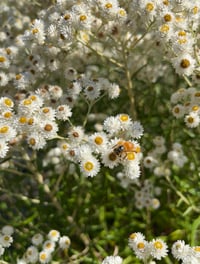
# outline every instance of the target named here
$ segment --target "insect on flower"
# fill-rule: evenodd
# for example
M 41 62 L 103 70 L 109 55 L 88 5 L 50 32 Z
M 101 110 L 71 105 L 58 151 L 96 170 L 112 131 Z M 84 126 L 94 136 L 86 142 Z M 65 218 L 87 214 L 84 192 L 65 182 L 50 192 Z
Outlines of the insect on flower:
M 139 146 L 135 146 L 131 141 L 120 141 L 115 145 L 113 147 L 113 154 L 114 154 L 119 157 L 124 159 L 128 157 L 127 156 L 131 155 L 135 153 L 139 153 L 140 152 L 140 148 Z

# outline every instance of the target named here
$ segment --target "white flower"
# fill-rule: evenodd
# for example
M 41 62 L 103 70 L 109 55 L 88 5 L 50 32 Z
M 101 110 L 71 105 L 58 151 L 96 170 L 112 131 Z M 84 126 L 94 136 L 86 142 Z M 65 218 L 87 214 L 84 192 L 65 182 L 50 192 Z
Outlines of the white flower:
M 135 233 L 131 233 L 129 237 L 128 242 L 129 247 L 131 247 L 133 249 L 135 245 L 137 242 L 137 241 L 144 240 L 145 238 L 145 237 L 142 233 L 138 232 L 133 232 Z
M 54 241 L 50 240 L 45 240 L 47 241 L 44 241 L 43 245 L 43 249 L 45 252 L 52 253 L 54 251 L 55 247 L 56 246 Z
M 93 177 L 97 175 L 100 169 L 100 164 L 98 160 L 93 156 L 88 156 L 87 158 L 87 156 L 81 160 L 80 164 L 80 168 L 83 173 L 86 177 Z
M 25 257 L 27 261 L 32 263 L 36 263 L 38 259 L 38 250 L 35 246 L 31 246 L 26 250 L 25 255 Z
M 122 264 L 123 260 L 120 256 L 108 256 L 103 260 L 102 264 Z
M 31 240 L 33 244 L 37 246 L 41 244 L 42 244 L 43 240 L 43 238 L 42 234 L 38 233 L 34 235 Z
M 159 239 L 154 239 L 149 243 L 151 254 L 153 257 L 154 258 L 158 259 L 159 260 L 162 258 L 167 256 L 167 251 L 168 251 L 166 243 L 163 240 Z
M 179 104 L 178 104 L 174 106 L 172 110 L 172 114 L 177 118 L 182 118 L 184 116 L 185 112 L 185 107 L 183 105 Z
M 186 124 L 186 126 L 190 128 L 194 128 L 198 126 L 200 122 L 200 118 L 199 115 L 193 112 L 190 112 L 189 114 L 185 116 L 184 120 Z
M 70 238 L 67 236 L 62 236 L 63 237 L 60 237 L 59 242 L 59 246 L 62 250 L 63 249 L 69 248 L 69 247 L 71 243 Z
M 179 240 L 175 242 L 172 246 L 172 253 L 175 258 L 179 260 L 182 259 L 183 259 L 189 254 L 191 249 L 190 246 L 185 244 L 185 241 L 181 240 Z
M 60 235 L 59 231 L 55 230 L 50 230 L 52 231 L 49 231 L 48 235 L 47 235 L 50 240 L 55 242 L 59 240 L 57 239 L 59 239 Z
M 108 141 L 107 135 L 103 132 L 97 132 L 95 133 L 90 136 L 89 135 L 88 141 L 94 151 L 98 153 L 99 152 L 101 152 L 106 149 Z
M 39 255 L 39 261 L 40 263 L 44 263 L 44 264 L 49 262 L 51 259 L 51 255 L 49 251 L 44 250 L 40 252 Z
M 7 74 L 5 74 L 2 70 L 0 73 L 0 86 L 6 86 L 8 84 L 9 78 Z
M 119 119 L 117 118 L 119 117 L 115 117 L 111 116 L 112 117 L 109 117 L 104 120 L 104 125 L 103 123 L 104 130 L 105 130 L 110 134 L 114 134 L 118 132 L 119 132 L 119 131 L 121 128 L 121 123 Z
M 64 120 L 65 121 L 69 119 L 69 117 L 73 116 L 72 115 L 72 112 L 70 107 L 69 106 L 65 104 L 66 105 L 59 105 L 56 110 L 56 118 L 60 120 Z
M 5 235 L 12 235 L 14 232 L 14 228 L 13 227 L 9 225 L 6 225 L 2 227 L 1 232 Z
M 0 256 L 2 256 L 4 254 L 5 250 L 5 249 L 0 243 Z
M 179 55 L 178 57 L 172 59 L 172 63 L 175 69 L 176 73 L 178 73 L 180 75 L 186 75 L 188 76 L 192 74 L 195 68 L 195 60 L 191 55 L 186 53 L 186 54 Z
M 108 85 L 110 86 L 107 88 L 108 93 L 108 97 L 112 99 L 114 99 L 118 97 L 119 97 L 120 91 L 119 85 L 118 85 L 114 83 Z
M 9 149 L 8 144 L 5 140 L 1 139 L 0 140 L 0 158 L 4 158 L 6 155 Z
M 7 235 L 0 234 L 0 243 L 2 246 L 8 248 L 6 247 L 10 247 L 11 243 L 12 245 L 13 240 L 12 236 L 5 234 Z

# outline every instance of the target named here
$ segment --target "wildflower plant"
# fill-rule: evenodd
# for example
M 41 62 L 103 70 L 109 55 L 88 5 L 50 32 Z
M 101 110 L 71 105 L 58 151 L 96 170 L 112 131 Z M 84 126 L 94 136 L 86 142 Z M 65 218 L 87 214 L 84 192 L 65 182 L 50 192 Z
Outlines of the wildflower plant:
M 199 263 L 199 194 L 199 136 L 200 108 L 199 100 L 200 52 L 199 32 L 200 28 L 200 8 L 198 0 L 187 1 L 183 0 L 72 0 L 24 1 L 2 0 L 0 4 L 0 203 L 0 263 L 95 263 L 109 264 L 136 263 Z M 131 235 L 127 238 L 132 230 L 139 230 Z

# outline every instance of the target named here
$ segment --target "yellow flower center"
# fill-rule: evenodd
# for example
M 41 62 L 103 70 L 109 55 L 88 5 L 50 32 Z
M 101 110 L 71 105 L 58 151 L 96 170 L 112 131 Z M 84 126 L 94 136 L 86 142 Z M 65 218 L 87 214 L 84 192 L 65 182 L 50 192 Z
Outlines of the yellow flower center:
M 66 14 L 64 17 L 65 20 L 69 20 L 71 16 L 69 15 L 71 14 Z
M 7 55 L 10 55 L 12 52 L 10 48 L 6 48 L 5 50 L 6 50 Z
M 154 248 L 157 249 L 162 249 L 163 248 L 163 244 L 159 241 L 155 241 L 157 242 L 154 242 Z
M 107 3 L 105 6 L 107 9 L 112 8 L 112 4 L 111 3 Z
M 197 6 L 195 6 L 192 10 L 192 11 L 194 15 L 198 13 L 199 10 Z
M 50 233 L 52 237 L 53 237 L 57 236 L 58 232 L 56 230 L 52 230 L 54 231 L 50 231 L 52 232 Z
M 96 141 L 94 142 L 98 145 L 101 145 L 103 142 L 103 138 L 99 136 L 97 136 L 94 141 Z
M 0 56 L 0 62 L 2 63 L 6 61 L 6 58 L 2 56 Z
M 22 75 L 20 74 L 16 74 L 15 78 L 16 80 L 20 80 L 22 77 Z
M 5 118 L 9 118 L 12 117 L 12 112 L 5 112 L 4 115 Z
M 119 13 L 120 16 L 125 16 L 126 14 L 125 10 L 124 9 L 120 9 L 118 13 Z
M 45 259 L 46 261 L 46 256 L 47 258 L 46 253 L 41 253 L 40 255 L 40 259 L 44 261 Z
M 34 101 L 38 98 L 34 95 L 32 95 L 28 98 L 31 99 L 33 101 Z
M 195 95 L 195 97 L 200 97 L 200 92 L 196 92 Z
M 169 6 L 169 1 L 168 0 L 164 0 L 163 3 L 163 4 L 167 6 L 168 4 Z
M 137 248 L 140 249 L 144 249 L 145 248 L 145 244 L 143 242 L 139 242 L 137 245 Z
M 134 240 L 137 236 L 136 233 L 132 233 L 129 237 L 129 238 Z
M 66 150 L 68 148 L 67 144 L 63 144 L 62 147 L 63 150 Z
M 50 132 L 53 128 L 54 127 L 50 124 L 46 124 L 44 128 L 45 131 Z
M 29 144 L 33 146 L 36 144 L 36 140 L 34 138 L 30 138 L 29 140 Z
M 127 159 L 130 160 L 134 160 L 135 158 L 135 154 L 133 152 L 129 152 L 128 154 L 127 152 Z
M 194 122 L 194 118 L 192 117 L 188 117 L 187 121 L 192 124 Z
M 181 67 L 185 69 L 189 67 L 190 65 L 190 61 L 187 59 L 182 59 L 180 65 Z
M 12 107 L 13 105 L 13 101 L 11 99 L 7 98 L 4 99 L 4 104 L 9 107 Z
M 110 162 L 111 161 L 115 161 L 117 158 L 116 154 L 112 152 L 111 152 L 108 157 L 109 157 Z
M 196 105 L 192 107 L 192 111 L 198 111 L 199 110 L 199 106 Z
M 4 236 L 4 241 L 9 241 L 10 240 L 9 236 Z
M 146 11 L 150 12 L 154 10 L 154 6 L 153 3 L 147 3 L 146 6 Z
M 19 118 L 19 122 L 23 124 L 27 122 L 27 118 L 23 116 Z
M 172 20 L 172 16 L 170 14 L 166 14 L 165 16 L 164 14 L 164 19 L 166 22 L 170 22 Z
M 29 99 L 25 99 L 23 102 L 23 105 L 28 106 L 26 105 L 31 105 L 32 103 L 33 102 Z
M 32 31 L 33 34 L 36 34 L 40 31 L 36 28 L 34 28 Z
M 196 252 L 200 252 L 200 246 L 195 246 L 194 249 Z
M 180 111 L 179 107 L 175 107 L 174 110 L 175 113 L 179 113 Z
M 179 44 L 183 44 L 187 43 L 187 39 L 185 38 L 181 38 L 183 39 L 178 39 L 178 42 Z
M 42 112 L 46 114 L 50 112 L 49 108 L 44 108 L 43 107 Z
M 120 120 L 123 122 L 125 122 L 129 120 L 129 116 L 125 114 L 124 114 L 120 116 Z
M 90 171 L 94 168 L 94 164 L 91 162 L 89 161 L 84 164 L 84 168 L 86 171 Z
M 9 127 L 8 126 L 4 126 L 0 128 L 0 133 L 4 134 L 8 132 L 9 131 Z
M 28 125 L 32 125 L 34 123 L 34 119 L 32 118 L 31 117 L 28 121 Z
M 78 18 L 80 18 L 80 21 L 84 21 L 88 18 L 87 17 L 86 15 L 82 15 Z
M 168 32 L 170 28 L 169 25 L 165 24 L 161 26 L 160 29 L 161 32 Z
M 179 31 L 178 33 L 178 37 L 179 36 L 181 37 L 186 36 L 186 32 L 184 31 Z

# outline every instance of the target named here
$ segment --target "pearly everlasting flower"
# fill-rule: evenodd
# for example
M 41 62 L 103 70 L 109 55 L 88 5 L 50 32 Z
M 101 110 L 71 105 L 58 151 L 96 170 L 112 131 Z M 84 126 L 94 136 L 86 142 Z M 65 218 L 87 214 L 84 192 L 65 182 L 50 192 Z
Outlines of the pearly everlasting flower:
M 121 128 L 121 123 L 119 119 L 119 118 L 111 116 L 112 117 L 107 117 L 104 122 L 103 127 L 104 125 L 104 130 L 110 134 L 114 134 L 118 132 Z
M 0 139 L 0 158 L 4 158 L 6 155 L 9 149 L 8 143 L 4 140 L 2 139 Z
M 47 235 L 50 240 L 55 242 L 59 240 L 60 234 L 60 232 L 56 230 L 53 230 L 49 231 L 48 235 Z
M 55 242 L 55 241 L 50 240 L 45 240 L 47 241 L 44 241 L 43 245 L 43 249 L 45 252 L 52 253 L 55 249 L 55 245 L 56 247 Z
M 102 264 L 122 264 L 123 260 L 120 256 L 108 256 L 103 260 Z
M 75 126 L 71 128 L 68 133 L 69 139 L 71 142 L 79 144 L 77 143 L 79 143 L 83 140 L 84 136 L 85 136 L 83 127 L 79 126 Z
M 177 74 L 182 75 L 190 76 L 193 72 L 195 68 L 195 60 L 191 55 L 186 53 L 186 54 L 179 55 L 178 57 L 172 59 L 172 63 L 174 67 Z
M 138 232 L 133 232 L 135 233 L 131 233 L 129 237 L 128 242 L 129 247 L 131 247 L 133 249 L 137 241 L 144 240 L 145 238 L 145 237 L 142 233 Z
M 44 264 L 48 263 L 51 259 L 51 255 L 49 251 L 44 250 L 40 252 L 39 255 L 39 262 L 43 264 Z
M 168 251 L 166 243 L 162 240 L 160 239 L 154 239 L 150 242 L 149 247 L 150 245 L 150 250 L 152 257 L 158 260 L 160 260 L 162 258 L 167 256 L 167 251 Z
M 42 244 L 43 240 L 43 235 L 39 233 L 38 233 L 34 235 L 31 240 L 33 244 L 37 246 Z
M 97 175 L 100 169 L 100 164 L 98 160 L 93 156 L 89 156 L 91 155 L 87 156 L 80 161 L 80 170 L 82 171 L 83 175 L 85 175 L 87 177 L 93 177 Z
M 60 236 L 59 243 L 59 247 L 64 250 L 68 248 L 69 248 L 69 247 L 71 243 L 70 238 L 67 236 L 62 236 L 61 238 Z
M 64 120 L 65 121 L 69 119 L 69 117 L 73 116 L 72 115 L 72 112 L 70 107 L 69 106 L 65 104 L 66 105 L 59 105 L 56 110 L 56 118 L 60 120 Z
M 5 249 L 0 243 L 0 256 L 2 256 L 4 254 L 5 250 Z
M 28 248 L 27 249 L 25 253 L 25 257 L 26 261 L 30 262 L 31 263 L 36 263 L 38 260 L 38 250 L 35 246 L 31 246 Z
M 94 151 L 98 153 L 101 152 L 106 149 L 108 141 L 108 139 L 106 133 L 102 132 L 97 132 L 95 133 L 90 136 L 89 135 L 88 141 Z
M 186 126 L 190 128 L 194 128 L 198 126 L 200 122 L 200 119 L 199 115 L 193 112 L 189 113 L 189 114 L 185 116 L 184 120 L 186 124 Z
M 183 259 L 189 254 L 191 249 L 190 246 L 185 244 L 185 241 L 181 240 L 179 240 L 175 242 L 172 246 L 172 254 L 174 257 L 175 258 L 179 260 Z
M 14 232 L 14 228 L 13 227 L 9 225 L 6 225 L 2 227 L 1 232 L 5 235 L 12 235 Z

